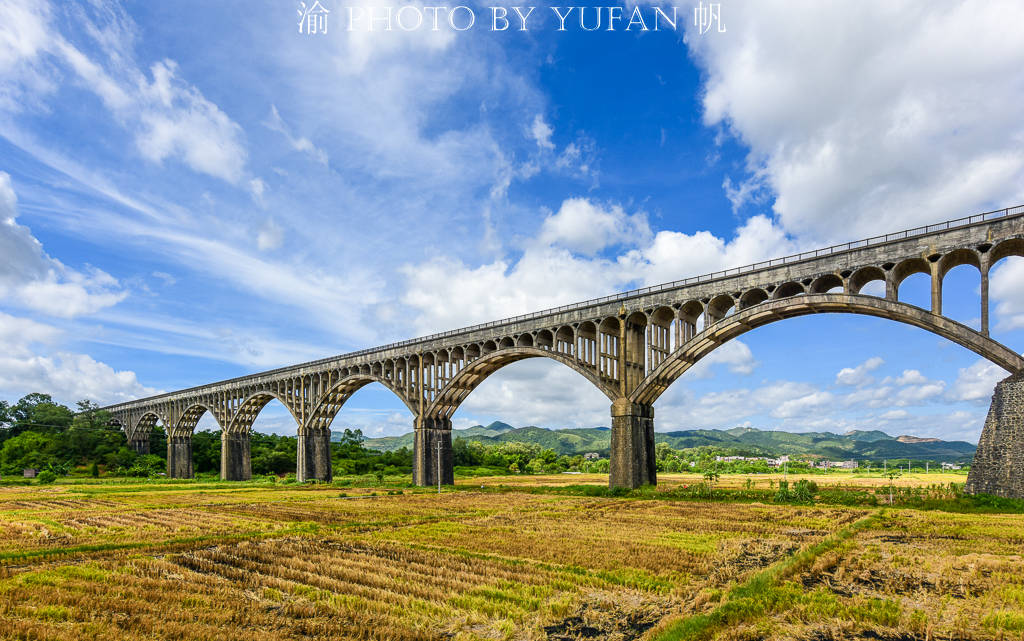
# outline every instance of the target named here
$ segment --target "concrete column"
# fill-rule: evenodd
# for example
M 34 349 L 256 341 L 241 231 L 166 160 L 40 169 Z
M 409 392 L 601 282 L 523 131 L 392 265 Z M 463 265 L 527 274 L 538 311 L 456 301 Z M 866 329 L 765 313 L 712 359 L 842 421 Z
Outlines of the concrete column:
M 149 433 L 148 431 L 143 434 L 136 435 L 129 442 L 129 447 L 139 455 L 150 454 L 150 448 Z
M 940 276 L 938 263 L 931 263 L 931 311 L 933 314 L 942 315 L 942 280 Z
M 194 477 L 192 449 L 192 438 L 189 434 L 188 436 L 170 436 L 168 439 L 167 462 L 167 476 L 170 478 L 178 478 L 189 479 Z
M 981 333 L 986 336 L 989 336 L 989 272 L 990 266 L 987 253 L 981 258 L 981 282 L 980 286 L 981 302 Z
M 968 493 L 974 494 L 983 493 L 1012 498 L 1024 498 L 1024 372 L 1019 372 L 997 383 L 965 488 Z
M 330 430 L 321 428 L 306 428 L 299 431 L 296 476 L 299 482 L 314 480 L 325 482 L 330 482 L 333 478 L 333 474 L 331 457 Z
M 654 415 L 653 406 L 634 404 L 625 398 L 620 398 L 611 405 L 612 424 L 609 486 L 616 487 L 637 488 L 643 485 L 656 485 L 656 467 L 654 433 Z
M 222 430 L 221 475 L 221 480 L 251 480 L 251 463 L 250 440 L 248 432 L 238 433 L 230 433 Z
M 413 472 L 414 484 L 421 486 L 436 486 L 439 473 L 442 484 L 449 485 L 454 484 L 453 457 L 451 435 L 452 424 L 450 419 L 426 417 L 416 421 L 414 437 L 414 455 Z M 438 447 L 440 443 L 440 471 L 438 467 Z

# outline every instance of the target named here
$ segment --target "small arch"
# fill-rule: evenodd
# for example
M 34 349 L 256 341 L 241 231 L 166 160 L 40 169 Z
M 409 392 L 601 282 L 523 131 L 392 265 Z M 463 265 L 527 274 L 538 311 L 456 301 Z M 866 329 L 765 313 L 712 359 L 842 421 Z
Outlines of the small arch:
M 548 349 L 554 349 L 554 335 L 550 330 L 542 329 L 537 332 L 535 342 L 537 347 Z
M 227 426 L 225 431 L 229 433 L 247 433 L 262 410 L 273 400 L 277 400 L 284 406 L 295 421 L 297 426 L 302 426 L 302 422 L 286 401 L 276 393 L 268 390 L 260 390 L 247 396 L 239 405 Z
M 1004 241 L 996 245 L 991 251 L 989 264 L 993 265 L 1000 260 L 1007 257 L 1012 256 L 1024 257 L 1024 238 L 1013 238 Z
M 492 340 L 488 340 L 484 341 L 481 347 L 481 355 L 485 355 L 495 351 L 499 348 L 496 342 Z
M 978 269 L 980 274 L 981 266 L 980 257 L 978 253 L 973 250 L 967 249 L 958 249 L 944 255 L 939 262 L 938 273 L 940 280 L 944 279 L 945 275 L 954 268 L 963 265 L 971 265 Z
M 472 343 L 465 346 L 464 351 L 465 357 L 467 361 L 471 361 L 476 359 L 480 357 L 482 352 L 480 344 Z
M 797 282 L 790 281 L 790 282 L 781 283 L 773 293 L 773 298 L 778 299 L 790 297 L 805 293 L 804 286 Z
M 574 354 L 575 344 L 575 332 L 571 326 L 561 326 L 555 333 L 555 350 L 567 354 Z
M 735 302 L 732 296 L 728 294 L 721 294 L 710 300 L 707 306 L 705 314 L 706 318 L 705 327 L 709 326 L 728 315 L 734 308 Z
M 601 333 L 617 336 L 619 335 L 620 325 L 620 320 L 616 317 L 606 317 L 601 323 L 599 327 Z
M 901 262 L 894 267 L 891 274 L 892 281 L 898 293 L 899 288 L 903 281 L 911 275 L 919 273 L 931 276 L 931 268 L 929 263 L 923 258 L 911 258 Z
M 498 349 L 506 349 L 511 348 L 515 346 L 515 341 L 510 337 L 504 337 L 499 340 Z
M 531 334 L 525 333 L 519 336 L 516 341 L 516 347 L 534 347 L 534 340 Z
M 826 293 L 836 289 L 842 290 L 845 285 L 841 276 L 834 274 L 824 274 L 814 279 L 811 283 L 808 290 L 809 293 Z
M 745 309 L 763 302 L 769 299 L 769 294 L 764 290 L 760 288 L 754 288 L 743 293 L 740 299 L 739 309 Z
M 886 274 L 880 267 L 869 266 L 858 269 L 851 274 L 848 281 L 850 294 L 859 294 L 866 285 L 874 281 L 882 281 L 883 285 L 886 281 Z

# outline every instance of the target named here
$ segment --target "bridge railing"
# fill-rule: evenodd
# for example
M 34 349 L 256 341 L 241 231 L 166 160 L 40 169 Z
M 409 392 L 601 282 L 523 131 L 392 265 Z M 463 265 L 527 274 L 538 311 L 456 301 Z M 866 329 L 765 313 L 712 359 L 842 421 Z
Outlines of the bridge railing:
M 1018 205 L 938 223 L 808 251 L 738 267 L 631 290 L 602 297 L 429 335 L 400 341 L 294 365 L 261 372 L 255 376 L 272 376 L 310 367 L 314 367 L 343 359 L 355 358 L 374 353 L 432 341 L 448 337 L 586 308 L 607 303 L 623 301 L 650 294 L 713 281 L 764 269 L 781 266 L 833 255 L 849 251 L 982 223 L 997 219 L 1024 214 L 1024 205 Z M 155 396 L 139 400 L 154 400 L 174 395 L 185 394 L 220 385 L 251 379 L 254 375 L 248 375 Z M 110 406 L 115 407 L 136 402 L 130 401 Z

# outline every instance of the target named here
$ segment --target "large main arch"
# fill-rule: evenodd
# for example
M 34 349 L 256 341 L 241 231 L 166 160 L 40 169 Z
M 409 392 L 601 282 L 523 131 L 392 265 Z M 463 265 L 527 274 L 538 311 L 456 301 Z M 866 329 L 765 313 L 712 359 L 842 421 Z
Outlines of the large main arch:
M 678 348 L 645 378 L 629 396 L 631 402 L 644 405 L 652 405 L 669 386 L 700 360 L 725 343 L 756 328 L 790 318 L 823 313 L 844 313 L 873 316 L 915 326 L 945 338 L 970 350 L 1012 373 L 1024 369 L 1024 357 L 986 336 L 956 321 L 934 314 L 915 306 L 867 295 L 849 294 L 805 294 L 790 298 L 769 301 L 731 315 L 711 325 Z
M 414 446 L 414 482 L 421 485 L 431 485 L 439 480 L 445 484 L 454 483 L 452 459 L 451 417 L 465 399 L 488 377 L 504 367 L 513 363 L 533 358 L 548 358 L 568 367 L 578 373 L 593 384 L 610 400 L 614 400 L 618 395 L 610 380 L 605 380 L 597 368 L 589 368 L 569 354 L 542 347 L 524 346 L 520 340 L 520 346 L 510 345 L 487 353 L 468 364 L 455 374 L 441 389 L 432 401 L 413 411 L 417 418 Z

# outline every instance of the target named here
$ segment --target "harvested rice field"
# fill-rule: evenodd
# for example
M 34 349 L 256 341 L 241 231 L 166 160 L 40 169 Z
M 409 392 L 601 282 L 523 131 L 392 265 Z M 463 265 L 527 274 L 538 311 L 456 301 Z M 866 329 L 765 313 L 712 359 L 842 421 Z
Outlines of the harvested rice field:
M 0 487 L 0 639 L 612 639 L 1024 639 L 1024 516 L 1013 514 L 956 514 L 932 511 L 665 500 L 463 490 L 443 493 L 308 486 L 143 484 Z

